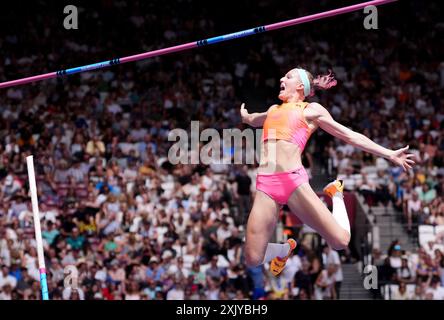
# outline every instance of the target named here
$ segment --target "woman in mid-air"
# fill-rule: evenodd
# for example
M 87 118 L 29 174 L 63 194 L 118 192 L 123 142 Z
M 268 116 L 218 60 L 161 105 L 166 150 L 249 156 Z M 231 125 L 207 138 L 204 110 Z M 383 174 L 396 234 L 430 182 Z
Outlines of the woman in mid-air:
M 283 104 L 271 106 L 265 113 L 248 113 L 243 103 L 240 110 L 242 122 L 254 127 L 263 127 L 260 164 L 258 170 L 256 186 L 257 190 L 246 228 L 245 258 L 247 266 L 256 266 L 270 261 L 270 271 L 277 276 L 284 268 L 287 259 L 296 246 L 295 240 L 289 239 L 285 244 L 268 243 L 277 223 L 280 206 L 287 204 L 292 213 L 296 214 L 300 220 L 318 232 L 334 250 L 341 250 L 347 247 L 350 240 L 350 226 L 343 198 L 343 182 L 339 180 L 332 181 L 324 188 L 324 192 L 332 198 L 334 212 L 330 212 L 310 186 L 308 176 L 302 164 L 301 155 L 310 136 L 318 127 L 351 145 L 373 154 L 387 159 L 406 170 L 414 164 L 413 154 L 407 154 L 408 146 L 397 150 L 392 150 L 382 147 L 360 133 L 355 132 L 335 121 L 327 110 L 321 104 L 305 102 L 305 98 L 314 94 L 314 89 L 328 89 L 337 84 L 331 73 L 323 76 L 314 77 L 304 69 L 294 68 L 279 80 L 281 84 L 279 97 Z

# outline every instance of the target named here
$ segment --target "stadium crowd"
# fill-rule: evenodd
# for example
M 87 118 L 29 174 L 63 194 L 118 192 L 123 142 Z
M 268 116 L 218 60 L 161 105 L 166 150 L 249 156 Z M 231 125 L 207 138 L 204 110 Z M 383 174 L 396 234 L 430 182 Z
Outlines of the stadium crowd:
M 373 255 L 374 260 L 378 265 L 378 282 L 381 286 L 374 292 L 376 297 L 382 294 L 383 299 L 404 300 L 444 300 L 444 244 L 431 241 L 412 252 L 405 250 L 400 244 L 398 240 L 394 240 L 388 249 L 386 254 L 382 254 L 378 250 L 374 250 Z
M 245 54 L 222 47 L 186 53 L 180 56 L 156 58 L 99 72 L 84 73 L 65 80 L 52 80 L 33 85 L 13 87 L 0 94 L 0 299 L 40 299 L 39 276 L 25 161 L 27 155 L 34 154 L 48 279 L 51 299 L 330 299 L 340 298 L 342 256 L 326 247 L 312 247 L 301 242 L 280 278 L 272 277 L 266 266 L 246 268 L 242 255 L 243 233 L 255 187 L 255 165 L 229 165 L 225 163 L 172 165 L 167 158 L 172 143 L 167 134 L 174 128 L 189 129 L 191 120 L 200 120 L 200 128 L 241 128 L 239 113 L 240 101 L 257 92 L 265 95 L 264 105 L 275 102 L 279 76 L 296 64 L 303 63 L 314 74 L 332 67 L 340 83 L 336 88 L 311 98 L 324 104 L 338 121 L 393 149 L 409 144 L 420 162 L 414 171 L 405 174 L 387 162 L 342 144 L 323 133 L 315 133 L 307 149 L 325 167 L 325 174 L 343 176 L 347 189 L 362 192 L 369 201 L 387 203 L 391 201 L 405 212 L 406 219 L 442 225 L 444 217 L 443 202 L 444 116 L 443 112 L 444 64 L 439 59 L 437 40 L 443 29 L 425 34 L 421 23 L 405 40 L 398 39 L 402 30 L 395 19 L 384 34 L 369 31 L 353 34 L 344 42 L 341 35 L 347 28 L 338 24 L 334 35 L 327 24 L 300 37 L 286 32 L 279 39 L 265 34 L 258 40 L 236 45 L 246 49 Z M 221 31 L 215 26 L 227 26 L 227 21 L 205 19 L 205 9 L 193 7 L 193 20 L 186 0 L 173 19 L 164 18 L 153 10 L 168 10 L 168 5 L 117 2 L 114 7 L 107 1 L 101 1 L 108 14 L 102 16 L 104 25 L 125 15 L 130 19 L 120 32 L 126 34 L 126 39 L 95 37 L 102 27 L 66 38 L 62 47 L 58 43 L 66 30 L 54 28 L 51 20 L 44 20 L 40 27 L 17 33 L 28 26 L 7 25 L 0 43 L 5 59 L 0 68 L 0 80 L 57 69 L 69 62 L 91 63 L 91 56 L 107 58 L 119 42 L 119 56 L 160 47 Z M 95 24 L 98 10 L 84 11 L 85 23 Z M 261 1 L 257 15 L 266 14 L 272 2 Z M 276 8 L 276 20 L 286 18 L 287 7 Z M 436 43 L 436 51 L 416 50 L 430 43 Z M 232 151 L 222 148 L 223 157 L 232 159 Z M 305 235 L 300 231 L 294 235 L 301 241 Z M 329 34 L 326 40 L 319 39 L 321 34 Z M 311 8 L 300 7 L 301 14 Z

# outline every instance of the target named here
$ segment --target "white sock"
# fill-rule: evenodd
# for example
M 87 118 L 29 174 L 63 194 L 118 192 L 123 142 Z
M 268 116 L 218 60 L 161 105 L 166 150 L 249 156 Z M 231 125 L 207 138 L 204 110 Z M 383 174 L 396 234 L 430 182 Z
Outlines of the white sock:
M 332 215 L 338 224 L 350 234 L 351 234 L 350 229 L 350 225 L 343 197 L 343 194 L 340 192 L 336 192 L 332 198 L 333 206 L 333 210 Z
M 289 243 L 280 244 L 276 243 L 268 243 L 265 255 L 262 264 L 269 262 L 276 257 L 280 257 L 283 258 L 288 255 L 289 249 L 290 251 L 290 247 Z

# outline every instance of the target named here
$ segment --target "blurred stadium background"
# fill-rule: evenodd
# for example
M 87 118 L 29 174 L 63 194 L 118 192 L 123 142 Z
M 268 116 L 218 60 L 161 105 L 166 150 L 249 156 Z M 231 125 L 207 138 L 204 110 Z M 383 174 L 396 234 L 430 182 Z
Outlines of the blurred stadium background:
M 379 8 L 379 30 L 364 30 L 362 11 L 238 40 L 93 72 L 1 90 L 0 99 L 0 299 L 40 299 L 39 278 L 25 159 L 31 153 L 35 158 L 50 299 L 104 299 L 109 300 L 180 299 L 444 299 L 444 163 L 444 62 L 442 4 L 429 1 L 402 1 Z M 283 241 L 290 236 L 297 237 L 299 245 L 281 277 L 274 278 L 266 267 L 245 268 L 242 255 L 244 227 L 255 188 L 255 165 L 170 165 L 166 158 L 171 143 L 166 139 L 170 129 L 189 128 L 190 120 L 199 120 L 201 128 L 241 128 L 238 106 L 245 101 L 249 111 L 261 111 L 276 102 L 280 76 L 295 66 L 303 66 L 315 74 L 333 69 L 340 85 L 311 99 L 325 105 L 338 121 L 391 149 L 407 145 L 417 156 L 417 166 L 411 172 L 402 172 L 383 159 L 372 157 L 320 131 L 311 138 L 303 161 L 310 170 L 312 186 L 318 191 L 335 176 L 345 180 L 347 205 L 351 219 L 353 237 L 348 250 L 337 253 L 330 250 L 314 231 L 298 224 L 284 207 L 274 241 Z M 197 1 L 72 1 L 79 9 L 79 30 L 63 29 L 63 2 L 15 1 L 0 11 L 0 81 L 4 81 L 120 57 L 262 25 L 351 4 L 351 1 L 237 1 L 233 3 Z M 363 289 L 364 266 L 375 265 L 379 285 L 373 290 Z M 64 288 L 64 267 L 77 266 L 78 286 Z

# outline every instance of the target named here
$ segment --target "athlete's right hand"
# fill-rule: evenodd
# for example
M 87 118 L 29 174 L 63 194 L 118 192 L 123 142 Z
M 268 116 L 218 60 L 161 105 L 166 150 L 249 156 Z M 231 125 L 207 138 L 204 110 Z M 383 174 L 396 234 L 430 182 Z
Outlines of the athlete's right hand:
M 240 110 L 241 120 L 242 118 L 242 123 L 248 123 L 249 118 L 249 114 L 246 108 L 245 107 L 245 103 L 242 103 Z

